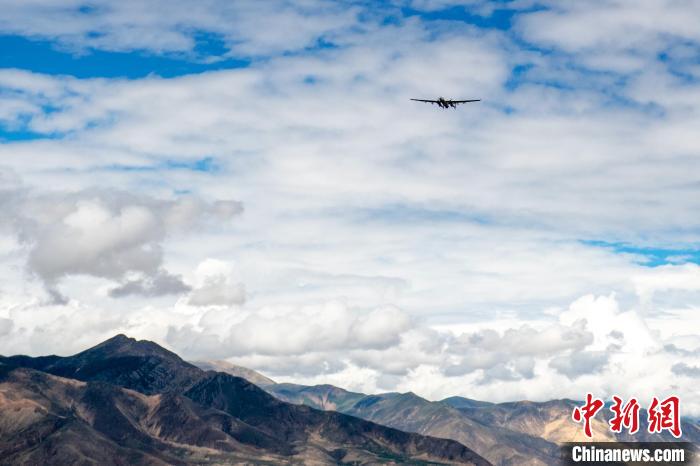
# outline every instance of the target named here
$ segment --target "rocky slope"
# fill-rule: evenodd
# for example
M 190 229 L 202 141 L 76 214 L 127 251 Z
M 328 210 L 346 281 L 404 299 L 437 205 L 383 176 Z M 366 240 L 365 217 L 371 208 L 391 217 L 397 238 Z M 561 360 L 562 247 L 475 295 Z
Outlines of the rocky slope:
M 265 385 L 266 390 L 283 400 L 307 405 L 322 409 L 332 409 L 403 430 L 433 436 L 454 439 L 469 447 L 494 464 L 503 465 L 543 465 L 556 464 L 559 460 L 559 446 L 544 439 L 498 426 L 491 426 L 470 418 L 455 408 L 443 403 L 431 402 L 411 393 L 402 394 L 394 393 L 379 395 L 367 395 L 350 392 L 328 385 L 322 385 L 310 387 L 290 384 Z
M 573 408 L 581 403 L 570 400 L 554 400 L 543 402 L 522 401 L 505 403 L 482 403 L 477 406 L 466 406 L 464 398 L 452 397 L 441 402 L 457 407 L 465 416 L 490 425 L 509 428 L 526 434 L 543 438 L 555 443 L 587 441 L 579 424 L 574 423 L 570 418 Z M 671 434 L 665 431 L 661 433 L 653 434 L 648 433 L 647 414 L 644 409 L 640 409 L 640 429 L 634 436 L 626 432 L 615 434 L 609 431 L 608 422 L 611 417 L 610 409 L 603 409 L 592 422 L 593 441 L 667 442 L 676 440 Z M 683 440 L 700 445 L 700 426 L 696 420 L 684 418 L 681 423 L 683 431 Z
M 458 442 L 403 432 L 340 413 L 323 411 L 280 401 L 244 379 L 220 372 L 204 371 L 151 342 L 137 341 L 120 335 L 84 352 L 65 358 L 53 356 L 38 358 L 19 356 L 0 359 L 0 464 L 154 464 L 459 464 L 488 465 L 487 461 Z
M 571 413 L 576 403 L 571 400 L 556 400 L 538 403 L 527 401 L 498 404 L 478 401 L 460 397 L 453 397 L 437 402 L 431 402 L 411 393 L 391 393 L 379 395 L 368 395 L 350 392 L 329 385 L 307 386 L 291 384 L 263 385 L 266 390 L 283 400 L 323 409 L 331 409 L 406 431 L 457 440 L 496 465 L 541 465 L 558 464 L 560 452 L 559 445 L 565 442 L 587 441 L 580 426 L 571 420 Z M 646 433 L 645 413 L 641 413 L 642 426 L 639 433 L 632 437 L 627 434 L 614 436 L 608 429 L 608 410 L 604 410 L 593 422 L 594 441 L 674 441 L 670 434 L 653 435 Z M 683 440 L 700 444 L 700 427 L 697 422 L 687 419 L 683 423 Z

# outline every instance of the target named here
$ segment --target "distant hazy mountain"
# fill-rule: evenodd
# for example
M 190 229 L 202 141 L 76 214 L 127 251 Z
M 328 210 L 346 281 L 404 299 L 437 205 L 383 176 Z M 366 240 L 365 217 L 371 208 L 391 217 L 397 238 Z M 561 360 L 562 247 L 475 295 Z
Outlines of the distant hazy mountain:
M 253 370 L 224 361 L 217 360 L 215 361 L 194 361 L 191 363 L 205 371 L 211 370 L 226 373 L 243 378 L 256 385 L 262 386 L 275 384 L 275 381 Z
M 440 402 L 456 408 L 463 415 L 477 422 L 490 426 L 503 428 L 535 437 L 541 438 L 556 444 L 566 442 L 587 441 L 580 424 L 574 423 L 571 419 L 571 413 L 577 403 L 571 400 L 555 400 L 544 402 L 522 401 L 496 404 L 479 402 L 459 397 L 451 397 Z M 615 438 L 609 429 L 606 421 L 602 413 L 592 421 L 593 441 L 614 441 Z
M 542 465 L 559 464 L 559 443 L 575 441 L 586 441 L 581 426 L 571 421 L 571 412 L 576 403 L 571 400 L 556 400 L 538 403 L 527 401 L 495 404 L 458 397 L 451 397 L 438 402 L 431 402 L 411 393 L 391 393 L 379 395 L 368 395 L 350 392 L 330 385 L 307 386 L 291 384 L 264 385 L 266 390 L 283 400 L 323 409 L 335 410 L 402 430 L 457 440 L 496 465 Z M 594 441 L 674 441 L 668 433 L 653 435 L 646 433 L 645 413 L 641 413 L 642 423 L 641 432 L 632 437 L 626 434 L 615 436 L 609 431 L 607 423 L 609 417 L 606 409 L 593 423 Z M 700 444 L 700 427 L 697 422 L 688 419 L 683 421 L 684 441 Z
M 290 384 L 277 384 L 263 387 L 268 391 L 281 399 L 289 402 L 303 404 L 321 409 L 330 409 L 338 411 L 402 430 L 457 440 L 470 448 L 494 464 L 503 465 L 549 465 L 558 463 L 560 453 L 558 445 L 541 438 L 505 428 L 483 424 L 465 415 L 457 409 L 445 403 L 431 402 L 411 393 L 402 394 L 396 393 L 373 395 L 349 392 L 330 385 L 321 385 L 312 387 Z
M 336 412 L 327 412 L 280 401 L 244 379 L 220 372 L 205 372 L 152 342 L 138 341 L 119 335 L 95 347 L 70 357 L 0 357 L 0 464 L 55 465 L 74 464 L 128 465 L 247 464 L 459 464 L 488 465 L 487 461 L 457 442 L 404 432 Z
M 464 415 L 480 422 L 495 426 L 504 427 L 531 435 L 541 437 L 555 443 L 578 441 L 586 441 L 580 425 L 573 422 L 570 418 L 573 408 L 581 403 L 570 400 L 555 400 L 543 402 L 524 401 L 494 404 L 488 404 L 481 406 L 465 406 L 464 398 L 453 397 L 442 401 L 453 406 L 462 406 L 458 408 Z M 595 441 L 669 442 L 677 440 L 668 432 L 653 434 L 648 433 L 647 414 L 644 409 L 640 409 L 640 431 L 633 435 L 626 432 L 614 434 L 609 431 L 608 422 L 611 417 L 610 409 L 603 409 L 594 421 L 593 428 Z M 683 441 L 700 444 L 700 424 L 694 419 L 684 418 L 681 423 L 683 431 Z

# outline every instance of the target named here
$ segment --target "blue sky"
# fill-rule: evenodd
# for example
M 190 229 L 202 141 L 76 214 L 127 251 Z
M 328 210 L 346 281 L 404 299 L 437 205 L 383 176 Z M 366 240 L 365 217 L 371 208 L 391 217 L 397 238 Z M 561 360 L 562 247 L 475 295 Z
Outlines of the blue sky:
M 247 66 L 251 60 L 240 58 L 222 58 L 210 63 L 203 59 L 217 58 L 222 46 L 214 37 L 200 36 L 196 38 L 196 45 L 192 54 L 174 54 L 158 55 L 144 51 L 118 52 L 98 50 L 88 50 L 73 52 L 57 47 L 54 41 L 43 39 L 34 39 L 16 35 L 2 35 L 0 39 L 3 67 L 24 69 L 40 73 L 59 75 L 68 75 L 80 78 L 140 78 L 153 74 L 164 77 L 172 77 L 213 70 L 228 69 Z
M 671 369 L 679 356 L 663 349 L 669 345 L 685 349 L 684 365 L 698 366 L 700 287 L 700 235 L 697 126 L 700 121 L 700 41 L 693 2 L 589 2 L 448 0 L 223 2 L 217 1 L 37 2 L 0 2 L 0 205 L 6 214 L 0 226 L 0 353 L 70 353 L 119 332 L 157 341 L 191 358 L 225 358 L 289 381 L 334 383 L 360 391 L 411 390 L 432 398 L 458 394 L 485 399 L 579 397 L 581 388 L 601 394 L 615 385 L 623 395 L 663 394 L 662 378 L 683 387 L 692 381 Z M 408 100 L 440 96 L 483 100 L 448 112 Z M 572 371 L 573 354 L 581 354 L 591 364 Z M 610 326 L 627 329 L 622 339 L 610 335 Z M 686 394 L 693 409 L 700 412 L 698 395 Z

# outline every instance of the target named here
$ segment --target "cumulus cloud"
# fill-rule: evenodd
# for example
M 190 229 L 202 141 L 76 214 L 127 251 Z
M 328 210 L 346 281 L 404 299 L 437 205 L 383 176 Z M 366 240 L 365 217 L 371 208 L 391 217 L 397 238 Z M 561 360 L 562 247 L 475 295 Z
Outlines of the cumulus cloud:
M 283 309 L 264 309 L 259 312 L 248 315 L 231 326 L 221 341 L 217 341 L 229 355 L 259 354 L 264 355 L 297 355 L 309 352 L 359 348 L 386 348 L 398 343 L 402 333 L 411 326 L 411 320 L 404 312 L 392 307 L 378 308 L 366 313 L 357 312 L 338 302 L 331 302 L 321 306 L 309 306 L 287 310 Z M 168 329 L 168 341 L 175 345 L 184 343 L 190 338 L 199 334 L 190 327 L 174 328 Z
M 411 347 L 412 329 L 415 324 L 406 313 L 394 307 L 382 307 L 369 310 L 353 309 L 336 301 L 319 305 L 299 307 L 293 306 L 280 306 L 254 310 L 222 308 L 199 313 L 197 319 L 179 327 L 171 326 L 167 329 L 166 342 L 189 358 L 234 358 L 240 364 L 246 364 L 277 374 L 293 374 L 309 376 L 325 373 L 336 373 L 347 367 L 349 363 L 366 365 L 385 371 L 391 371 L 392 363 L 398 372 L 405 373 L 408 367 L 415 366 L 402 358 L 402 344 Z
M 672 372 L 677 375 L 684 376 L 692 378 L 700 378 L 700 367 L 696 366 L 692 366 L 682 362 L 673 365 L 671 369 Z
M 50 39 L 63 50 L 138 50 L 201 60 L 269 54 L 246 67 L 167 79 L 77 79 L 16 70 L 0 70 L 0 122 L 7 131 L 37 135 L 33 140 L 0 143 L 0 158 L 26 181 L 24 187 L 0 173 L 1 233 L 20 240 L 2 250 L 0 317 L 13 321 L 3 351 L 32 353 L 76 349 L 120 331 L 162 342 L 190 357 L 223 357 L 299 381 L 336 383 L 353 388 L 410 390 L 434 398 L 457 394 L 486 399 L 580 397 L 583 389 L 602 394 L 612 389 L 639 397 L 666 391 L 673 364 L 697 365 L 698 274 L 693 251 L 699 239 L 697 164 L 698 142 L 697 30 L 689 27 L 688 2 L 591 2 L 586 4 L 516 1 L 511 30 L 489 29 L 442 16 L 439 10 L 457 4 L 451 0 L 394 1 L 394 5 L 438 11 L 441 21 L 391 10 L 391 22 L 370 14 L 361 2 L 346 10 L 336 2 L 198 3 L 139 4 L 126 2 L 80 9 L 78 4 L 37 1 L 5 4 L 0 31 Z M 28 254 L 30 270 L 46 284 L 76 297 L 67 306 L 39 306 L 21 272 Z M 480 105 L 442 113 L 407 99 L 440 94 L 482 98 Z M 643 250 L 658 247 L 679 251 L 670 266 L 654 267 Z M 93 292 L 107 278 L 112 294 L 131 296 L 134 313 Z M 249 210 L 244 222 L 222 226 L 241 206 L 203 199 L 244 199 Z M 488 1 L 462 2 L 468 14 L 490 15 Z M 171 291 L 185 294 L 172 306 L 149 299 Z M 198 56 L 208 39 L 223 46 L 214 55 Z M 636 254 L 602 246 L 596 240 L 635 249 Z M 686 405 L 700 411 L 700 400 L 691 392 Z M 345 305 L 308 305 L 341 299 Z M 192 271 L 206 257 L 214 260 Z M 288 21 L 299 25 L 290 35 Z
M 565 375 L 571 379 L 574 379 L 585 374 L 591 374 L 600 371 L 607 363 L 610 355 L 606 352 L 600 351 L 596 352 L 590 351 L 573 352 L 571 355 L 554 357 L 550 362 L 549 365 L 560 373 Z
M 8 335 L 12 330 L 14 324 L 12 320 L 10 319 L 4 318 L 0 318 L 0 336 Z
M 604 351 L 613 346 L 627 352 L 641 356 L 649 352 L 661 350 L 662 346 L 658 333 L 649 328 L 647 321 L 637 309 L 621 310 L 618 299 L 614 295 L 600 296 L 589 295 L 583 296 L 575 301 L 564 311 L 559 314 L 559 321 L 569 325 L 575 322 L 583 322 L 594 337 L 590 349 L 598 351 Z
M 75 192 L 36 192 L 13 191 L 1 193 L 8 208 L 2 223 L 14 231 L 20 241 L 28 250 L 27 269 L 42 281 L 55 299 L 63 300 L 56 287 L 64 277 L 84 275 L 108 279 L 122 284 L 110 292 L 113 298 L 133 294 L 149 296 L 186 292 L 189 288 L 179 278 L 163 269 L 163 243 L 169 235 L 186 232 L 209 220 L 226 221 L 242 211 L 241 203 L 233 201 L 207 202 L 193 197 L 165 200 L 114 190 L 91 189 Z
M 690 350 L 676 346 L 676 345 L 671 343 L 670 344 L 666 344 L 663 348 L 666 352 L 683 356 L 700 356 L 700 347 Z
M 567 54 L 569 62 L 594 70 L 630 74 L 644 72 L 651 62 L 666 67 L 665 57 L 675 57 L 673 66 L 693 74 L 687 50 L 696 50 L 700 37 L 691 18 L 700 12 L 697 3 L 690 0 L 676 1 L 672 0 L 658 1 L 654 0 L 610 2 L 603 0 L 584 3 L 576 2 L 563 3 L 546 0 L 537 11 L 522 15 L 516 20 L 516 29 L 529 41 L 540 46 L 545 46 Z
M 455 347 L 465 346 L 470 347 L 478 347 L 493 351 L 499 350 L 527 355 L 534 354 L 546 355 L 569 349 L 573 350 L 581 349 L 591 343 L 593 339 L 592 334 L 585 330 L 585 321 L 576 321 L 569 327 L 558 325 L 550 326 L 542 330 L 538 330 L 528 326 L 523 326 L 517 329 L 508 329 L 501 335 L 492 330 L 488 330 L 458 337 Z
M 344 356 L 356 366 L 362 368 L 367 368 L 382 374 L 388 374 L 394 376 L 405 376 L 422 365 L 437 366 L 445 359 L 445 344 L 449 336 L 443 333 L 435 331 L 422 325 L 418 325 L 402 334 L 398 344 L 382 349 L 373 349 L 359 348 L 349 353 Z M 392 379 L 386 378 L 385 383 Z
M 170 326 L 167 335 L 167 343 L 191 357 L 233 358 L 239 363 L 254 364 L 276 374 L 283 374 L 284 370 L 305 377 L 340 372 L 351 366 L 370 369 L 397 377 L 405 376 L 422 366 L 438 367 L 446 377 L 454 378 L 475 375 L 474 383 L 478 385 L 533 379 L 547 370 L 547 366 L 537 368 L 538 361 L 549 362 L 549 367 L 572 379 L 584 374 L 597 373 L 606 366 L 610 351 L 587 351 L 599 338 L 609 344 L 610 334 L 596 335 L 588 329 L 586 320 L 576 320 L 570 324 L 558 323 L 535 327 L 528 325 L 500 330 L 484 329 L 475 332 L 456 334 L 443 330 L 437 331 L 411 321 L 405 313 L 394 307 L 380 308 L 364 312 L 350 308 L 338 302 L 331 302 L 321 306 L 264 308 L 254 312 L 243 309 L 233 312 L 229 310 L 207 311 L 195 322 L 179 327 Z M 587 312 L 600 306 L 606 300 L 588 301 Z M 576 301 L 571 308 L 578 309 L 584 305 Z M 570 314 L 562 313 L 564 321 L 570 318 Z M 317 363 L 314 372 L 312 361 Z M 615 312 L 615 306 L 607 306 Z
M 65 0 L 60 2 L 36 0 L 19 3 L 8 1 L 0 2 L 0 6 L 5 13 L 0 21 L 0 29 L 6 34 L 16 34 L 54 40 L 62 47 L 81 52 L 91 49 L 118 51 L 146 50 L 152 53 L 181 53 L 198 58 L 195 52 L 198 42 L 209 40 L 225 49 L 221 54 L 232 53 L 245 56 L 292 51 L 313 45 L 322 38 L 330 40 L 337 31 L 356 25 L 358 21 L 354 12 L 330 1 L 318 0 L 299 2 L 278 1 L 270 2 L 220 2 L 209 0 L 194 2 L 186 0 L 149 2 L 125 1 L 117 3 L 99 0 L 86 5 L 83 1 Z
M 133 295 L 148 297 L 153 297 L 176 294 L 182 294 L 191 290 L 190 286 L 184 283 L 181 276 L 171 274 L 164 270 L 160 269 L 155 272 L 152 276 L 146 276 L 134 279 L 130 279 L 119 286 L 109 291 L 110 296 L 117 298 Z
M 534 366 L 534 361 L 532 361 L 526 366 L 525 375 L 519 369 L 519 364 L 498 364 L 484 369 L 482 377 L 475 383 L 481 385 L 489 385 L 496 381 L 511 382 L 520 380 L 529 374 L 532 378 L 532 366 Z
M 641 271 L 631 278 L 637 294 L 646 303 L 651 302 L 656 294 L 666 293 L 676 291 L 690 292 L 691 291 L 696 292 L 700 291 L 700 265 L 693 263 L 687 263 L 683 264 L 670 264 L 657 267 L 652 269 Z
M 25 226 L 21 236 L 31 247 L 28 264 L 31 270 L 49 283 L 54 283 L 65 275 L 83 274 L 109 278 L 119 278 L 129 271 L 141 271 L 152 274 L 162 261 L 162 252 L 157 242 L 166 235 L 162 223 L 156 216 L 154 211 L 143 205 L 128 205 L 111 208 L 100 199 L 88 199 L 70 199 L 63 206 L 48 197 L 42 202 L 30 206 L 27 213 L 32 212 L 30 223 Z
M 75 303 L 31 313 L 35 321 L 27 321 L 29 314 L 23 309 L 9 310 L 4 299 L 0 299 L 0 308 L 6 317 L 0 323 L 9 329 L 3 339 L 5 352 L 45 353 L 69 332 L 80 331 L 80 342 L 70 346 L 76 350 L 105 338 L 115 329 L 143 338 L 154 339 L 190 359 L 224 359 L 274 375 L 280 380 L 301 383 L 332 383 L 359 391 L 372 392 L 378 390 L 413 391 L 432 400 L 455 394 L 499 401 L 527 398 L 537 400 L 565 397 L 576 398 L 583 391 L 592 391 L 604 397 L 613 391 L 623 396 L 644 397 L 666 393 L 668 376 L 696 377 L 695 355 L 688 351 L 680 353 L 675 349 L 685 341 L 669 334 L 664 337 L 647 335 L 646 340 L 630 346 L 607 328 L 589 327 L 578 321 L 572 326 L 566 323 L 573 308 L 614 322 L 616 316 L 637 312 L 633 310 L 620 310 L 611 297 L 583 297 L 553 318 L 556 322 L 548 324 L 533 322 L 525 326 L 494 322 L 475 331 L 457 333 L 446 328 L 434 329 L 414 320 L 396 308 L 352 309 L 337 302 L 305 307 L 282 306 L 257 309 L 225 306 L 200 307 L 181 304 L 161 311 L 137 309 L 118 315 L 99 310 L 76 325 L 73 321 L 85 311 Z M 693 393 L 683 393 L 687 412 L 696 412 L 700 404 Z M 523 354 L 517 350 L 526 338 L 536 340 Z M 635 348 L 646 348 L 641 358 Z M 610 349 L 611 338 L 620 347 Z M 359 330 L 365 337 L 357 339 Z
M 199 264 L 195 272 L 197 282 L 188 299 L 188 303 L 194 306 L 212 306 L 218 305 L 223 306 L 240 305 L 245 302 L 245 288 L 243 284 L 235 278 L 233 268 L 225 262 L 213 259 L 209 259 Z
M 449 346 L 449 350 L 459 361 L 444 368 L 445 375 L 460 376 L 481 368 L 486 379 L 514 380 L 521 377 L 532 378 L 534 364 L 532 357 L 542 358 L 568 351 L 579 351 L 593 342 L 593 334 L 585 329 L 585 321 L 575 321 L 572 326 L 552 325 L 540 330 L 527 326 L 508 329 L 501 334 L 495 330 L 489 329 L 470 334 L 463 334 L 455 338 Z
M 670 333 L 640 332 L 632 323 L 639 320 L 646 327 L 658 324 L 657 320 L 644 318 L 637 309 L 622 309 L 614 296 L 583 296 L 565 309 L 551 315 L 549 323 L 537 322 L 521 325 L 512 322 L 483 324 L 473 331 L 450 330 L 449 326 L 431 328 L 416 320 L 410 326 L 388 325 L 401 322 L 401 311 L 378 308 L 371 312 L 345 308 L 339 302 L 305 309 L 294 307 L 206 311 L 186 325 L 168 328 L 167 344 L 186 355 L 222 358 L 275 375 L 278 379 L 307 383 L 333 383 L 368 392 L 376 390 L 411 390 L 435 400 L 458 392 L 473 397 L 505 401 L 509 399 L 545 399 L 580 396 L 580 392 L 591 391 L 607 397 L 613 392 L 625 396 L 644 397 L 667 391 L 668 376 L 695 376 L 694 355 L 690 350 L 679 354 L 675 345 L 692 346 L 693 342 Z M 369 341 L 350 341 L 358 322 L 380 334 Z M 687 409 L 694 412 L 697 399 L 686 393 Z M 576 319 L 579 313 L 587 315 L 589 320 Z

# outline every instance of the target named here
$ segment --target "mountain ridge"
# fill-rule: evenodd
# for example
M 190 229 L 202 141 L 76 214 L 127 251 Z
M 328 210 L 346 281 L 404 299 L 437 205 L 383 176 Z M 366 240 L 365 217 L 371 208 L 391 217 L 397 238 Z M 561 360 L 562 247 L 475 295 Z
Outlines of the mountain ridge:
M 487 466 L 487 461 L 459 442 L 405 432 L 341 413 L 318 410 L 281 401 L 242 378 L 221 372 L 203 371 L 153 342 L 139 341 L 119 335 L 75 355 L 33 358 L 26 356 L 0 357 L 0 452 L 1 464 L 43 464 L 54 454 L 59 454 L 61 461 L 72 462 L 86 461 L 94 456 L 102 464 L 237 464 L 243 461 L 253 461 L 257 464 L 396 464 L 459 464 Z M 5 426 L 22 425 L 21 434 Z
M 560 446 L 566 442 L 584 442 L 592 440 L 584 436 L 581 426 L 571 420 L 571 411 L 581 403 L 570 399 L 549 400 L 544 402 L 520 401 L 501 403 L 486 402 L 455 396 L 438 401 L 428 401 L 410 392 L 406 393 L 362 394 L 327 385 L 308 386 L 282 383 L 262 387 L 285 401 L 309 405 L 321 409 L 335 409 L 348 414 L 402 430 L 456 440 L 472 449 L 496 465 L 547 465 L 559 462 Z M 593 421 L 593 441 L 678 441 L 668 433 L 652 434 L 646 433 L 646 419 L 641 419 L 640 432 L 634 436 L 624 433 L 615 435 L 609 430 L 608 423 L 610 415 L 607 411 Z M 688 418 L 683 418 L 684 440 L 700 444 L 700 424 Z
M 456 440 L 468 446 L 492 463 L 502 465 L 543 465 L 554 464 L 559 461 L 559 447 L 551 442 L 535 437 L 501 428 L 495 428 L 484 425 L 465 416 L 455 408 L 439 402 L 431 402 L 420 397 L 414 393 L 398 393 L 394 392 L 375 395 L 365 395 L 338 389 L 331 391 L 325 385 L 308 387 L 289 384 L 279 384 L 265 387 L 269 391 L 276 394 L 286 401 L 309 404 L 315 407 L 323 406 L 314 404 L 322 395 L 314 396 L 314 392 L 333 393 L 349 398 L 326 401 L 325 406 L 331 405 L 343 407 L 342 412 L 401 430 Z

